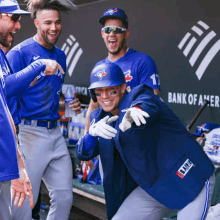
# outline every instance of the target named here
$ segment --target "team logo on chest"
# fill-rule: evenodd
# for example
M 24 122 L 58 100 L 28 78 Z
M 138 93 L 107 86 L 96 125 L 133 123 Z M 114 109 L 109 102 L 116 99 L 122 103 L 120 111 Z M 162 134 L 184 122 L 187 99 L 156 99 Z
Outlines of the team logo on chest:
M 179 177 L 184 178 L 185 176 L 193 166 L 195 166 L 188 158 L 178 170 L 176 173 Z
M 131 70 L 127 70 L 129 71 L 124 72 L 126 82 L 130 82 L 133 78 L 133 76 L 131 76 Z
M 98 72 L 94 75 L 96 76 L 101 80 L 99 81 L 103 80 L 101 79 L 107 75 L 108 74 L 104 71 L 106 70 L 103 70 Z

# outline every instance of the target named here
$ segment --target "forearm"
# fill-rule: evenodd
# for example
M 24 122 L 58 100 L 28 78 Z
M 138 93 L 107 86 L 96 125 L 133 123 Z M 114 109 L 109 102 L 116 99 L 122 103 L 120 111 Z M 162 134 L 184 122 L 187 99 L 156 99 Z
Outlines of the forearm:
M 40 73 L 41 72 L 45 70 L 46 65 L 43 61 L 39 60 L 37 60 L 29 65 L 29 66 L 18 72 L 14 74 L 12 74 L 6 77 L 5 82 L 6 86 L 7 98 L 9 98 L 16 95 L 21 92 L 29 86 L 30 84 Z

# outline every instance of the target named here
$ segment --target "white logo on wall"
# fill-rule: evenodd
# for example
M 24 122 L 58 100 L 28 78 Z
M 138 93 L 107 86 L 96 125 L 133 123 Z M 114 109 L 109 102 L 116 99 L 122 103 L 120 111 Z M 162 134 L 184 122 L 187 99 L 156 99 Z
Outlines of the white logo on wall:
M 204 36 L 203 37 L 204 31 L 209 29 L 209 26 L 205 23 L 202 21 L 197 22 L 197 26 L 195 25 L 191 28 L 193 32 L 189 34 L 189 32 L 185 35 L 181 41 L 178 46 L 178 47 L 181 51 L 185 45 L 185 49 L 183 50 L 183 54 L 187 57 L 190 51 L 193 50 L 193 52 L 190 58 L 189 57 L 189 62 L 192 67 L 195 65 L 197 60 L 205 48 L 210 48 L 202 60 L 200 64 L 198 64 L 198 67 L 195 73 L 200 81 L 203 75 L 210 63 L 218 52 L 219 52 L 220 48 L 220 39 L 216 41 L 215 42 L 215 43 L 211 45 L 210 41 L 217 35 L 214 31 L 210 30 L 209 33 Z M 193 48 L 194 44 L 198 41 L 196 40 L 200 41 L 199 45 L 195 48 Z M 198 38 L 192 36 L 192 34 L 194 31 L 198 36 Z M 186 42 L 188 42 L 187 46 Z
M 63 45 L 61 49 L 62 50 L 63 50 L 67 57 L 66 61 L 67 65 L 68 73 L 71 78 L 72 75 L 74 70 L 77 63 L 83 52 L 82 48 L 79 47 L 79 43 L 78 43 L 73 35 L 70 35 L 67 39 L 65 43 Z

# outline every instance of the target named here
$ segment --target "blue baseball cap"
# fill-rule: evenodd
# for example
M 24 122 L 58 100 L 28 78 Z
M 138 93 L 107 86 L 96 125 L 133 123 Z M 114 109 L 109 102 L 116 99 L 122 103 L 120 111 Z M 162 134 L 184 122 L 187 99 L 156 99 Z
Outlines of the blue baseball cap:
M 108 9 L 103 15 L 103 16 L 99 18 L 99 23 L 103 25 L 104 26 L 106 20 L 109 19 L 118 19 L 123 21 L 128 27 L 128 18 L 124 11 L 125 10 L 123 10 L 119 8 L 110 8 L 112 9 Z
M 18 2 L 15 0 L 0 0 L 0 9 L 1 13 L 16 14 L 31 14 L 31 13 L 20 9 Z
M 88 88 L 89 90 L 102 87 L 109 87 L 118 86 L 126 82 L 125 77 L 123 72 L 119 66 L 113 63 L 106 63 L 98 65 L 92 70 L 92 72 L 90 76 L 90 81 L 91 83 L 89 88 Z
M 197 136 L 202 136 L 203 133 L 205 133 L 209 132 L 214 129 L 217 128 L 219 128 L 220 126 L 219 124 L 215 123 L 206 123 L 201 126 L 197 126 L 197 133 L 192 133 L 192 135 Z

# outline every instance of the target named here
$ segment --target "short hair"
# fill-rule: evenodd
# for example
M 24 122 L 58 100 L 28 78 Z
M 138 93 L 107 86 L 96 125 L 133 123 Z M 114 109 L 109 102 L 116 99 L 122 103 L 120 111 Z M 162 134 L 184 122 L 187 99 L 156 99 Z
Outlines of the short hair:
M 32 18 L 36 18 L 37 11 L 40 10 L 55 10 L 59 12 L 61 11 L 66 13 L 70 11 L 71 11 L 71 6 L 75 8 L 77 7 L 72 3 L 72 1 L 70 0 L 25 0 L 26 3 L 27 1 L 27 8 L 30 13 L 31 11 L 31 14 Z
M 107 18 L 104 23 L 104 27 L 105 25 L 106 20 L 120 20 L 122 23 L 122 27 L 128 29 L 128 24 L 123 20 L 119 18 L 113 17 L 115 18 Z

